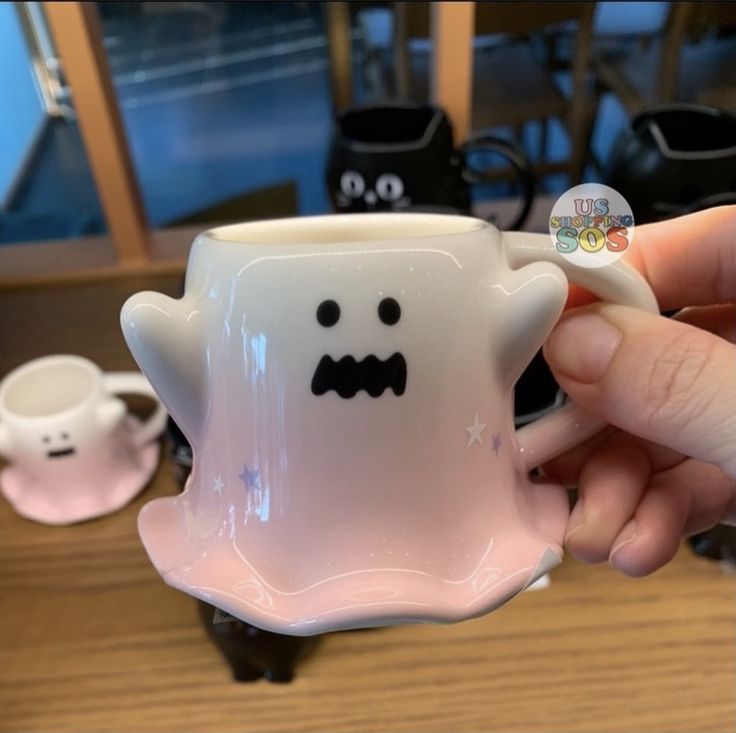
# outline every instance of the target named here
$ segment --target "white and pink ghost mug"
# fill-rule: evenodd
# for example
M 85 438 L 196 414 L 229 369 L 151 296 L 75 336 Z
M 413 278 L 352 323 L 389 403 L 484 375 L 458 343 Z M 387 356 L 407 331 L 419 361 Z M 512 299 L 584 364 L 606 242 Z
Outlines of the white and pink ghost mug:
M 0 454 L 9 462 L 0 473 L 0 490 L 20 515 L 38 522 L 55 525 L 70 524 L 113 512 L 125 505 L 145 486 L 157 465 L 159 449 L 155 440 L 165 428 L 167 415 L 147 379 L 140 373 L 104 373 L 91 361 L 74 355 L 53 355 L 30 361 L 8 374 L 0 385 Z M 129 414 L 125 403 L 118 398 L 118 394 L 140 394 L 155 400 L 155 410 L 143 424 Z
M 120 319 L 131 353 L 194 448 L 194 469 L 182 495 L 152 500 L 139 514 L 139 532 L 150 558 L 167 583 L 263 629 L 304 636 L 339 629 L 428 621 L 452 622 L 484 614 L 512 597 L 559 562 L 569 506 L 562 486 L 532 484 L 528 471 L 592 435 L 603 426 L 571 404 L 515 432 L 511 390 L 561 314 L 568 291 L 568 277 L 607 300 L 656 311 L 655 298 L 642 276 L 621 262 L 598 269 L 579 268 L 557 253 L 548 235 L 501 233 L 484 221 L 465 217 L 407 213 L 343 215 L 250 223 L 214 229 L 197 237 L 190 254 L 184 296 L 178 300 L 146 291 L 127 300 Z

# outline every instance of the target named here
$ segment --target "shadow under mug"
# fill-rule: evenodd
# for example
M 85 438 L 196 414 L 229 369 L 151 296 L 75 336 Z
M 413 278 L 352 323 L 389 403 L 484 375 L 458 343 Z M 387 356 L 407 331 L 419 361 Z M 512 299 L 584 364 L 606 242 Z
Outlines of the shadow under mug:
M 147 379 L 138 372 L 103 373 L 92 361 L 74 355 L 53 355 L 30 361 L 7 375 L 0 385 L 0 453 L 9 463 L 0 473 L 0 490 L 18 513 L 27 518 L 47 524 L 67 524 L 106 514 L 121 508 L 145 486 L 157 464 L 158 448 L 155 440 L 165 427 L 167 415 Z M 118 394 L 139 394 L 154 400 L 156 405 L 153 413 L 144 423 L 130 415 Z
M 520 229 L 528 215 L 535 195 L 535 177 L 530 163 L 513 142 L 490 136 L 477 137 L 468 141 L 459 148 L 454 147 L 452 125 L 446 114 L 439 108 L 429 105 L 386 105 L 347 110 L 337 117 L 327 163 L 327 185 L 333 208 L 340 213 L 355 213 L 375 211 L 419 211 L 462 214 L 471 214 L 471 185 L 497 182 L 496 169 L 474 167 L 470 162 L 481 155 L 500 156 L 511 166 L 520 185 L 522 202 L 514 220 L 507 228 Z

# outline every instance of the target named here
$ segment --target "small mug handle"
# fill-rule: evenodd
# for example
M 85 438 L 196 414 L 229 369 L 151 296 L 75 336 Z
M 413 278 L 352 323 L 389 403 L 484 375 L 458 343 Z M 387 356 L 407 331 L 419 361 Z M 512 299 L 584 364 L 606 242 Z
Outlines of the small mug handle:
M 478 170 L 467 165 L 467 156 L 472 153 L 484 151 L 498 153 L 507 159 L 515 170 L 522 187 L 522 207 L 514 220 L 507 229 L 516 230 L 521 228 L 527 219 L 533 203 L 536 191 L 536 180 L 532 166 L 520 148 L 510 141 L 492 136 L 480 136 L 467 141 L 460 150 L 462 156 L 463 168 L 462 177 L 468 183 L 473 185 L 495 181 L 486 170 Z
M 104 385 L 107 392 L 111 394 L 136 394 L 151 398 L 155 403 L 156 407 L 153 413 L 135 432 L 133 438 L 136 445 L 143 446 L 155 440 L 165 429 L 168 416 L 167 412 L 148 380 L 143 374 L 132 372 L 112 372 L 103 375 Z
M 582 286 L 606 301 L 629 306 L 655 313 L 660 313 L 653 291 L 641 274 L 621 259 L 605 267 L 589 268 L 576 265 L 557 251 L 549 235 L 517 232 L 504 232 L 502 236 L 503 245 L 509 266 L 514 269 L 540 261 L 550 262 L 560 267 L 568 280 Z M 605 423 L 587 413 L 575 404 L 570 402 L 516 431 L 516 438 L 526 470 L 530 470 L 585 441 L 605 427 Z

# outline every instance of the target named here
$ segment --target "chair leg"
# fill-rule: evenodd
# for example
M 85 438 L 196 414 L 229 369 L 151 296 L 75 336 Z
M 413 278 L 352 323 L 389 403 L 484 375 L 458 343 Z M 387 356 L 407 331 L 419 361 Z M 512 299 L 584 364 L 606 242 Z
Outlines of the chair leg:
M 581 182 L 588 162 L 591 142 L 599 107 L 600 97 L 600 91 L 596 86 L 592 92 L 589 101 L 580 106 L 578 115 L 570 118 L 568 128 L 571 144 L 571 150 L 569 164 L 569 185 L 574 186 Z
M 549 118 L 540 120 L 539 150 L 539 163 L 543 163 L 547 161 L 548 146 L 549 138 Z
M 522 151 L 526 150 L 525 146 L 524 133 L 526 127 L 525 123 L 518 123 L 513 126 L 513 131 L 514 137 L 519 146 Z M 515 186 L 516 182 L 513 179 L 507 180 L 507 192 L 510 197 L 516 196 L 518 193 Z
M 513 126 L 513 130 L 514 136 L 519 145 L 523 148 L 524 146 L 524 137 L 525 123 L 518 123 Z

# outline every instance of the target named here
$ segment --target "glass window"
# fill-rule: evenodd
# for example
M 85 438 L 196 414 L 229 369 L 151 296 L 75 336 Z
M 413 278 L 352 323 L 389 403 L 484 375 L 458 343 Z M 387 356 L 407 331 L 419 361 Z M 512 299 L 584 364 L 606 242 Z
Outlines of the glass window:
M 327 212 L 328 204 L 323 177 L 332 116 L 328 53 L 323 4 L 307 2 L 174 2 L 114 3 L 98 2 L 106 51 L 147 213 L 152 227 L 159 228 L 183 223 Z
M 58 73 L 58 67 L 45 25 L 40 3 L 0 3 L 0 160 L 0 244 L 60 239 L 106 233 L 106 225 L 72 106 Z

